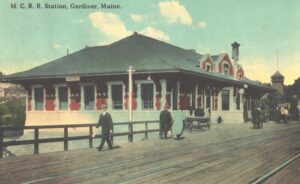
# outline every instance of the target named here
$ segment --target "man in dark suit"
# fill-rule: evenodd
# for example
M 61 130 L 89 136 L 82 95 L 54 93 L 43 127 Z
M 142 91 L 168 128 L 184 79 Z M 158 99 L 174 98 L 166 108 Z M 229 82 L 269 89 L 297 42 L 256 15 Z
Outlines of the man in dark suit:
M 194 112 L 195 116 L 200 117 L 204 116 L 205 114 L 203 109 L 202 106 L 198 106 L 195 110 L 195 114 Z
M 160 116 L 160 138 L 163 139 L 167 139 L 167 134 L 169 129 L 172 122 L 172 118 L 171 114 L 168 110 L 168 106 L 165 106 L 163 111 L 161 111 Z
M 101 106 L 102 112 L 100 115 L 100 117 L 98 123 L 96 127 L 102 126 L 102 139 L 100 144 L 98 148 L 97 146 L 98 151 L 101 151 L 103 148 L 105 141 L 107 142 L 109 149 L 112 149 L 111 136 L 110 138 L 112 132 L 113 124 L 111 116 L 107 111 L 107 105 L 103 105 Z

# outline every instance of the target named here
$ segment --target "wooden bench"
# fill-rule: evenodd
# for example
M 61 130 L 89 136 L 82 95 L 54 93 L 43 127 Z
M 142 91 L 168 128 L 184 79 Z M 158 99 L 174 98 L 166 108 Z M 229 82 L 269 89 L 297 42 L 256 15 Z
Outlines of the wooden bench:
M 211 121 L 210 116 L 196 117 L 198 116 L 189 116 L 191 117 L 187 117 L 184 124 L 186 129 L 190 130 L 191 132 L 193 129 L 197 129 L 199 130 L 203 128 L 204 127 L 208 128 L 209 130 L 210 128 Z

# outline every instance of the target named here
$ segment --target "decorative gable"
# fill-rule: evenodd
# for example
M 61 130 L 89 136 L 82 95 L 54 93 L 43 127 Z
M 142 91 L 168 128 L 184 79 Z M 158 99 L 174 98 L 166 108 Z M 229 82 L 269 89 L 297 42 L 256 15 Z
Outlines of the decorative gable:
M 243 79 L 244 77 L 244 71 L 242 67 L 239 67 L 239 68 L 236 73 L 237 79 Z
M 214 70 L 214 65 L 210 57 L 205 60 L 207 61 L 202 62 L 202 69 L 207 72 L 213 72 Z
M 227 74 L 231 76 L 234 76 L 233 67 L 233 66 L 229 57 L 226 53 L 221 60 L 218 65 L 219 71 L 219 73 L 223 73 L 225 75 Z

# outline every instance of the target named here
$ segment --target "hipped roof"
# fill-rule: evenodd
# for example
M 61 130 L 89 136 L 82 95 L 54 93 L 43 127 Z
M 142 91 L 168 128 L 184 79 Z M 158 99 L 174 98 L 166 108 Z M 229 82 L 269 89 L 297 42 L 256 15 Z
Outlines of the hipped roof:
M 229 77 L 225 77 L 221 74 L 213 72 L 206 72 L 199 69 L 199 62 L 202 56 L 202 55 L 192 50 L 187 50 L 149 37 L 135 33 L 134 34 L 111 44 L 104 46 L 87 47 L 83 49 L 50 62 L 26 71 L 20 72 L 6 76 L 5 79 L 12 82 L 20 80 L 63 77 L 75 75 L 84 76 L 126 74 L 129 66 L 132 66 L 137 73 L 164 72 L 182 72 L 192 74 L 217 80 L 232 82 L 242 85 L 244 83 L 257 87 L 261 87 L 270 90 L 270 88 L 261 84 L 247 79 L 241 80 L 237 80 Z M 211 58 L 217 59 L 216 55 Z

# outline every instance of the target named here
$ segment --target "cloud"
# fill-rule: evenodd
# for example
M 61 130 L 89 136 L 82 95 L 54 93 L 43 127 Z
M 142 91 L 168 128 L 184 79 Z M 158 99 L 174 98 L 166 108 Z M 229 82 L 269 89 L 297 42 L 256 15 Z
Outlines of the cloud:
M 203 29 L 207 27 L 207 23 L 205 22 L 199 22 L 198 25 L 199 28 L 202 29 Z
M 270 78 L 273 73 L 275 73 L 274 69 L 270 67 L 271 66 L 265 63 L 267 62 L 262 59 L 256 59 L 249 62 L 242 62 L 248 64 L 244 64 L 243 67 L 245 72 L 245 76 L 252 80 L 257 80 L 266 83 L 270 83 Z M 258 72 L 258 71 L 262 71 L 263 72 Z M 241 63 L 240 60 L 239 63 Z
M 196 49 L 198 52 L 204 54 L 212 52 L 211 51 L 209 48 L 205 47 L 202 45 L 197 45 Z
M 169 35 L 168 35 L 160 30 L 156 29 L 152 27 L 149 26 L 144 29 L 140 31 L 140 33 L 150 37 L 156 38 L 156 39 L 164 41 L 169 41 L 170 39 Z
M 94 12 L 89 14 L 89 18 L 91 21 L 93 26 L 99 31 L 106 36 L 108 40 L 114 41 L 118 39 L 123 38 L 133 33 L 127 29 L 125 23 L 121 20 L 117 14 L 101 12 Z
M 83 19 L 79 19 L 77 20 L 76 20 L 71 21 L 75 24 L 81 24 L 85 21 Z
M 62 47 L 62 45 L 55 43 L 51 46 L 55 49 L 58 49 Z
M 178 22 L 187 25 L 191 25 L 192 23 L 192 18 L 188 11 L 186 10 L 185 6 L 181 5 L 179 2 L 175 1 L 167 1 L 165 2 L 160 2 L 159 5 L 160 14 L 165 18 L 167 19 L 169 23 L 176 23 Z
M 139 14 L 131 14 L 130 16 L 133 21 L 137 23 L 144 21 L 143 20 L 143 16 Z
M 18 64 L 12 64 L 17 61 L 16 60 L 10 59 L 5 62 L 1 62 L 1 59 L 0 62 L 0 68 L 5 70 L 0 71 L 7 75 L 31 69 L 39 65 L 45 64 L 45 63 L 49 62 L 50 59 L 48 58 L 40 58 L 38 59 L 22 59 L 22 61 L 18 61 L 17 60 Z
M 121 20 L 117 14 L 109 13 L 98 12 L 94 12 L 89 15 L 89 17 L 93 26 L 100 32 L 105 35 L 107 39 L 106 40 L 102 40 L 98 43 L 101 45 L 106 45 L 112 42 L 130 35 L 133 34 L 134 31 L 127 29 L 125 23 Z M 169 35 L 168 35 L 162 31 L 154 28 L 150 26 L 146 27 L 138 32 L 147 36 L 155 38 L 159 40 L 165 41 L 169 41 L 170 39 Z
M 277 71 L 276 62 L 277 61 L 272 60 L 269 58 L 260 58 L 250 59 L 251 58 L 244 60 L 240 60 L 239 63 L 241 63 L 244 69 L 245 73 L 246 76 L 252 80 L 258 80 L 262 82 L 269 83 L 271 83 L 271 76 Z M 279 72 L 285 77 L 284 84 L 287 85 L 293 84 L 296 79 L 300 77 L 299 72 L 299 68 L 300 64 L 296 61 L 298 61 L 300 57 L 299 53 L 291 56 L 284 59 L 282 59 L 280 64 L 279 65 Z

